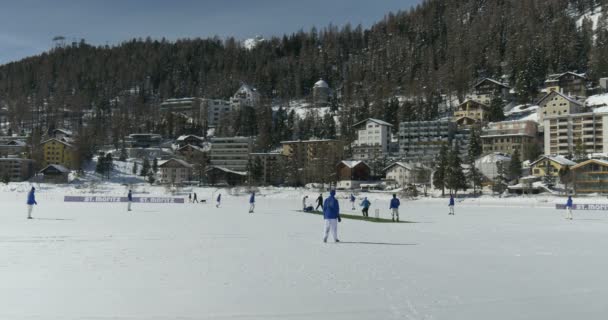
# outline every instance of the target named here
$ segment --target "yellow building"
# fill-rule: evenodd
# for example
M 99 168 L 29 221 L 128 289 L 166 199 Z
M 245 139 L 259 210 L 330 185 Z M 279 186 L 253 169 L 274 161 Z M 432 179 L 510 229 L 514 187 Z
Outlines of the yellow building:
M 78 169 L 79 165 L 77 157 L 76 148 L 72 145 L 66 142 L 52 138 L 54 139 L 49 139 L 41 143 L 43 150 L 43 161 L 42 166 L 45 167 L 51 164 L 56 164 L 61 165 L 69 169 Z
M 459 125 L 472 125 L 476 123 L 485 122 L 488 120 L 489 112 L 489 107 L 486 105 L 473 100 L 467 100 L 460 104 L 454 113 L 454 117 L 453 120 Z
M 571 167 L 576 165 L 576 163 L 561 156 L 541 156 L 539 159 L 530 164 L 531 175 L 538 177 L 543 177 L 547 175 L 547 171 L 550 176 L 558 177 L 560 169 L 566 166 L 570 166 Z

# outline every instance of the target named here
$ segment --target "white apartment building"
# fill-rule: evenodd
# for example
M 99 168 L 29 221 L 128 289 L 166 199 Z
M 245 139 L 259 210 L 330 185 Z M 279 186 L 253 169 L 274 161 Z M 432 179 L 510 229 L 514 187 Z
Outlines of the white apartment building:
M 551 91 L 540 100 L 538 102 L 539 107 L 538 112 L 538 122 L 543 123 L 545 117 L 563 116 L 562 115 L 574 114 L 580 112 L 584 104 L 571 97 L 566 95 L 560 92 L 556 91 Z
M 233 109 L 230 101 L 218 99 L 202 99 L 201 109 L 202 108 L 206 109 L 200 114 L 205 114 L 207 119 L 205 119 L 209 128 L 214 128 L 219 126 L 220 122 L 228 116 Z
M 354 143 L 353 148 L 353 158 L 356 160 L 367 160 L 372 159 L 386 155 L 389 151 L 389 144 L 391 141 L 391 129 L 393 125 L 387 122 L 380 120 L 372 118 L 358 122 L 352 126 L 357 130 L 357 139 Z
M 210 139 L 211 144 L 210 155 L 210 161 L 211 165 L 239 172 L 246 172 L 249 159 L 249 155 L 252 151 L 254 142 L 253 138 L 247 137 L 216 137 Z
M 576 145 L 579 140 L 582 144 L 587 154 L 608 152 L 608 110 L 601 110 L 604 112 L 595 111 L 597 112 L 561 115 L 559 116 L 546 117 L 544 120 L 544 129 L 545 155 L 563 155 L 574 154 Z

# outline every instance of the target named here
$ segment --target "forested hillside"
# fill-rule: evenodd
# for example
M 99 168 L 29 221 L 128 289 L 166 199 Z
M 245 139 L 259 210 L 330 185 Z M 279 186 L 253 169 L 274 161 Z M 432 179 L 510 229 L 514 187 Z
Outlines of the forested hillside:
M 148 123 L 148 127 L 154 127 L 160 119 L 149 112 L 149 108 L 170 97 L 198 96 L 227 99 L 243 81 L 254 86 L 269 99 L 295 99 L 307 96 L 313 83 L 322 76 L 339 92 L 337 104 L 344 106 L 360 106 L 347 122 L 355 121 L 367 116 L 385 116 L 389 97 L 408 96 L 407 106 L 392 106 L 389 113 L 394 121 L 430 118 L 437 115 L 437 106 L 442 95 L 452 95 L 462 98 L 476 80 L 483 77 L 506 78 L 515 89 L 519 100 L 525 102 L 535 95 L 547 74 L 569 70 L 588 73 L 591 79 L 608 75 L 608 21 L 602 16 L 595 25 L 591 19 L 580 19 L 583 14 L 599 7 L 608 9 L 606 0 L 430 0 L 409 11 L 387 14 L 385 18 L 368 29 L 350 26 L 338 27 L 330 26 L 269 39 L 248 50 L 235 39 L 186 39 L 173 42 L 160 39 L 136 39 L 113 46 L 90 46 L 85 41 L 54 49 L 37 56 L 0 66 L 0 102 L 8 111 L 13 124 L 23 123 L 34 109 L 50 115 L 66 110 L 77 111 L 93 109 L 100 115 L 111 107 L 124 109 L 126 123 Z M 54 122 L 52 115 L 46 122 Z

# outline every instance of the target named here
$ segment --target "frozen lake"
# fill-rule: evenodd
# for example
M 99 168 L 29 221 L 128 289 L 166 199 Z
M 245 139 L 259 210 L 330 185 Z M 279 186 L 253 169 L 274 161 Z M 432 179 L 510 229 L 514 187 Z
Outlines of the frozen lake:
M 455 216 L 447 216 L 447 199 L 404 203 L 400 217 L 417 223 L 387 224 L 345 220 L 339 225 L 340 244 L 322 243 L 323 219 L 318 216 L 295 212 L 300 208 L 299 194 L 292 197 L 259 197 L 255 214 L 248 214 L 247 198 L 224 196 L 224 206 L 217 210 L 213 204 L 137 204 L 129 214 L 124 204 L 63 203 L 61 194 L 39 194 L 33 220 L 26 220 L 25 193 L 0 192 L 0 319 L 412 319 L 604 319 L 608 311 L 608 256 L 608 216 L 601 212 L 575 213 L 575 221 L 568 221 L 555 209 L 458 204 Z M 374 202 L 372 209 L 380 205 L 384 216 L 388 211 L 388 201 Z M 351 208 L 343 199 L 340 203 L 347 214 Z M 198 197 L 210 199 L 211 195 L 201 192 Z

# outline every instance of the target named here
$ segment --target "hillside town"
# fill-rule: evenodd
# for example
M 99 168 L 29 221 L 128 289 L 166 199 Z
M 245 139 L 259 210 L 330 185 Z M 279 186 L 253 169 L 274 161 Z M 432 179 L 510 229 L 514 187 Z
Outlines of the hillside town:
M 5 183 L 13 181 L 31 181 L 55 183 L 69 183 L 78 179 L 93 165 L 98 176 L 109 179 L 116 161 L 128 164 L 133 175 L 141 176 L 146 183 L 179 186 L 189 185 L 230 186 L 302 186 L 311 184 L 331 186 L 341 190 L 396 190 L 414 196 L 434 190 L 451 193 L 464 192 L 496 194 L 531 194 L 540 193 L 571 194 L 606 193 L 608 185 L 603 177 L 608 168 L 608 79 L 602 78 L 598 84 L 590 83 L 584 74 L 567 72 L 548 76 L 536 100 L 527 104 L 516 104 L 513 89 L 504 81 L 486 78 L 476 82 L 462 102 L 445 101 L 441 116 L 429 121 L 407 121 L 392 125 L 393 119 L 369 118 L 353 123 L 350 129 L 355 133 L 351 140 L 337 132 L 333 138 L 313 136 L 309 139 L 285 140 L 263 147 L 259 145 L 259 135 L 224 134 L 231 131 L 222 129 L 233 115 L 248 110 L 255 113 L 262 106 L 263 95 L 254 87 L 244 84 L 227 100 L 200 97 L 172 98 L 161 102 L 157 112 L 197 126 L 198 132 L 176 136 L 168 136 L 153 132 L 130 133 L 113 146 L 97 146 L 92 159 L 84 159 L 81 148 L 90 147 L 77 142 L 78 136 L 69 129 L 48 127 L 37 137 L 33 131 L 0 136 L 0 176 Z M 340 117 L 328 109 L 333 96 L 339 93 L 322 79 L 311 85 L 309 100 L 294 107 L 304 117 L 314 114 L 328 114 L 334 123 L 340 124 Z M 273 119 L 278 116 L 280 109 L 274 106 L 271 110 Z

